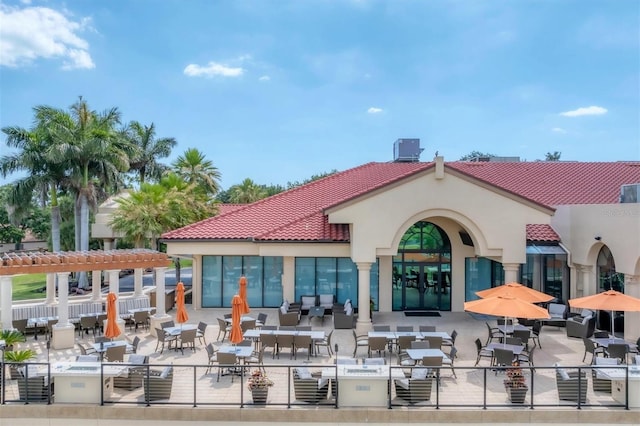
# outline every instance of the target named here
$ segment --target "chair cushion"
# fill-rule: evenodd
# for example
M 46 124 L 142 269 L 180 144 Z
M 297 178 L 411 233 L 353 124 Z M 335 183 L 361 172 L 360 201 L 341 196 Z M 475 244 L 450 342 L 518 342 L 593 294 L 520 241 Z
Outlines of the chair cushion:
M 287 312 L 287 307 L 286 309 L 285 305 L 282 305 L 280 308 L 280 310 L 282 314 L 286 314 Z
M 172 367 L 168 366 L 162 372 L 159 377 L 162 379 L 167 379 L 170 373 L 171 373 Z
M 640 365 L 640 355 L 637 355 L 633 358 L 635 358 L 635 363 L 636 365 Z
M 345 314 L 349 316 L 352 315 L 353 310 L 351 306 L 352 305 L 348 305 L 345 309 Z
M 319 381 L 318 382 L 317 387 L 319 389 L 321 389 L 328 385 L 329 381 L 330 380 L 325 378 L 321 378 L 317 380 Z
M 147 355 L 137 354 L 130 354 L 128 358 L 128 363 L 133 364 L 141 364 L 139 365 L 145 364 L 146 356 Z
M 297 369 L 298 377 L 301 379 L 311 379 L 312 377 L 312 375 L 309 369 L 305 367 L 298 367 Z
M 320 294 L 319 297 L 319 301 L 320 305 L 329 306 L 329 307 L 333 305 L 333 294 Z
M 562 380 L 569 380 L 570 378 L 569 374 L 568 373 L 565 369 L 561 368 L 556 368 L 557 373 L 559 374 Z
M 315 296 L 302 296 L 301 299 L 301 307 L 304 309 L 315 306 L 316 299 Z
M 595 365 L 619 365 L 620 363 L 620 359 L 616 358 L 595 357 Z M 609 379 L 603 375 L 603 371 L 596 369 L 596 378 L 601 379 Z M 603 369 L 605 373 L 607 371 Z
M 429 373 L 430 369 L 426 368 L 413 368 L 411 378 L 414 379 L 426 379 Z
M 396 385 L 406 390 L 409 390 L 410 388 L 410 384 L 409 379 L 396 379 L 395 384 L 396 382 Z

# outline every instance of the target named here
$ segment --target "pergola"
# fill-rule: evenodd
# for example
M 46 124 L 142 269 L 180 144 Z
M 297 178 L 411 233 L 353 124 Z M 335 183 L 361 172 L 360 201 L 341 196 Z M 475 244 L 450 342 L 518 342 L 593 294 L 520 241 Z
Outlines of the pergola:
M 129 250 L 100 250 L 69 252 L 53 252 L 41 251 L 4 253 L 1 258 L 0 271 L 0 301 L 2 329 L 12 328 L 12 277 L 21 274 L 46 273 L 47 279 L 45 305 L 58 305 L 58 322 L 53 331 L 53 347 L 57 349 L 72 347 L 74 343 L 74 326 L 69 321 L 68 309 L 69 277 L 70 272 L 92 271 L 92 302 L 102 301 L 101 284 L 102 271 L 107 271 L 109 280 L 109 291 L 119 296 L 119 271 L 127 269 L 134 269 L 134 297 L 142 297 L 142 273 L 144 269 L 154 268 L 156 273 L 156 293 L 163 296 L 156 298 L 156 311 L 155 318 L 158 322 L 167 317 L 165 306 L 165 271 L 171 262 L 167 254 L 147 249 L 133 249 Z M 58 299 L 56 300 L 55 276 L 58 280 Z

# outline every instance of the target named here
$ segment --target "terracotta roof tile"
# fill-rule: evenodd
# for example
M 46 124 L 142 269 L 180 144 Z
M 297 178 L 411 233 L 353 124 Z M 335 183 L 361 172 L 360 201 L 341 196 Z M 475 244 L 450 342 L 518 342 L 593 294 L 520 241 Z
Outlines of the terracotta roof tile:
M 560 242 L 560 237 L 553 229 L 550 225 L 542 224 L 527 224 L 526 229 L 527 241 L 552 242 Z
M 164 234 L 163 239 L 243 240 L 268 241 L 349 241 L 348 225 L 329 224 L 324 214 L 325 210 L 433 167 L 433 163 L 392 163 L 369 163 L 327 177 L 248 205 L 237 205 L 228 208 L 222 206 L 219 215 Z M 618 203 L 621 184 L 640 183 L 640 162 L 611 162 L 607 163 L 561 162 L 448 162 L 446 167 L 549 207 L 571 204 L 601 204 Z M 530 238 L 557 241 L 557 234 L 551 229 L 532 227 Z

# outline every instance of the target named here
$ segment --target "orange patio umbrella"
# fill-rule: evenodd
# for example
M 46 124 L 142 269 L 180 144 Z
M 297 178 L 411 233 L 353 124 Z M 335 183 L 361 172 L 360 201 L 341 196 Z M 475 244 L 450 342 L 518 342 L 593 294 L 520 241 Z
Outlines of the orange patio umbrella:
M 241 297 L 242 303 L 242 314 L 250 313 L 250 309 L 247 300 L 247 290 L 246 288 L 247 284 L 247 280 L 245 276 L 244 275 L 240 277 L 239 282 L 239 296 Z
M 530 303 L 539 303 L 548 302 L 554 299 L 554 297 L 516 282 L 512 282 L 492 288 L 475 292 L 479 297 L 484 298 L 492 297 L 507 294 L 509 295 Z
M 496 316 L 511 317 L 530 319 L 535 319 L 550 318 L 548 311 L 541 307 L 520 299 L 509 294 L 490 297 L 476 300 L 464 303 L 464 311 Z
M 640 299 L 625 294 L 614 290 L 608 290 L 597 294 L 568 300 L 571 308 L 582 308 L 598 310 L 605 310 L 612 311 L 611 318 L 611 326 L 612 334 L 615 336 L 613 311 L 640 311 Z
M 117 297 L 114 293 L 110 292 L 107 296 L 107 322 L 104 335 L 108 338 L 112 339 L 119 336 L 122 333 L 117 323 L 116 310 L 116 305 L 115 305 Z
M 231 327 L 230 340 L 233 344 L 237 344 L 243 341 L 243 333 L 241 327 L 242 305 L 242 298 L 238 295 L 234 295 L 231 302 L 232 308 L 232 322 Z
M 178 282 L 176 289 L 176 300 L 177 308 L 176 317 L 176 321 L 181 324 L 188 321 L 188 315 L 185 306 L 185 290 L 183 282 Z

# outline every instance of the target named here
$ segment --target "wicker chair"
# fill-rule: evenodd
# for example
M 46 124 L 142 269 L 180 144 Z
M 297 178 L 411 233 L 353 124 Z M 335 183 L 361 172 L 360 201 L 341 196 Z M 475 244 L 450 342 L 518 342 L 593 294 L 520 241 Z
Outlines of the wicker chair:
M 309 374 L 304 368 L 293 369 L 293 379 L 295 398 L 297 400 L 310 403 L 315 404 L 327 398 L 329 386 L 328 379 L 326 382 L 322 379 Z
M 611 380 L 607 378 L 604 378 L 600 372 L 597 368 L 592 368 L 592 384 L 594 392 L 600 392 L 611 393 L 612 387 Z M 595 365 L 602 365 L 615 366 L 619 364 L 619 360 L 614 358 L 599 357 L 595 359 Z
M 170 399 L 171 395 L 173 380 L 173 367 L 166 367 L 163 371 L 151 370 L 149 376 L 145 375 L 143 378 L 145 401 L 165 400 Z
M 149 356 L 144 355 L 131 354 L 127 360 L 127 364 L 131 364 L 128 369 L 127 375 L 115 377 L 113 381 L 115 388 L 121 388 L 129 390 L 133 390 L 143 386 L 143 379 L 146 374 L 147 366 L 149 362 Z
M 581 371 L 579 376 L 578 371 L 567 371 L 558 367 L 556 369 L 556 381 L 559 400 L 573 401 L 582 403 L 586 403 L 586 397 L 588 386 L 588 380 L 585 372 Z
M 425 369 L 418 368 L 413 370 L 412 377 L 403 379 L 396 379 L 394 382 L 397 397 L 411 404 L 414 404 L 430 400 L 431 396 L 434 378 L 425 371 L 426 377 L 419 379 L 415 373 Z

